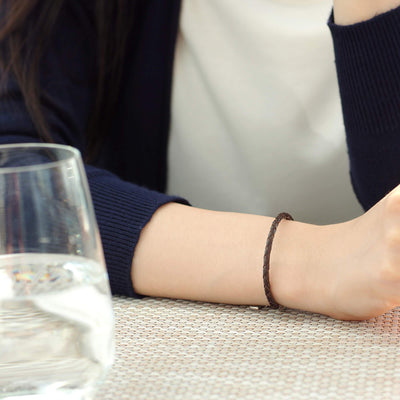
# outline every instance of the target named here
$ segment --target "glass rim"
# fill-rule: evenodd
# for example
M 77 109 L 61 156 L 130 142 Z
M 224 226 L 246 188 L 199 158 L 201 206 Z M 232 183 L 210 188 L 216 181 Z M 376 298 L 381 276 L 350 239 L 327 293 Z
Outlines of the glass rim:
M 37 171 L 43 169 L 49 169 L 57 167 L 71 160 L 79 161 L 81 158 L 81 154 L 79 150 L 69 145 L 60 144 L 44 143 L 39 143 L 34 142 L 30 143 L 13 143 L 0 145 L 0 157 L 3 150 L 14 149 L 16 150 L 21 149 L 56 149 L 65 151 L 71 154 L 66 158 L 54 161 L 50 161 L 45 163 L 33 163 L 29 165 L 10 167 L 4 167 L 0 166 L 0 174 L 16 173 L 25 172 L 30 172 Z

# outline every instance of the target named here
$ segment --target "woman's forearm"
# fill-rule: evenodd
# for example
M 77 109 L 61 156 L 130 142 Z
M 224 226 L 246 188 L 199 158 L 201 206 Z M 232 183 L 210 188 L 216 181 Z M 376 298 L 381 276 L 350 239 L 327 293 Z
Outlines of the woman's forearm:
M 328 315 L 340 319 L 367 319 L 381 314 L 400 304 L 400 185 L 366 213 L 356 219 L 335 225 L 319 226 L 292 221 L 282 221 L 276 233 L 271 252 L 270 279 L 272 293 L 278 303 L 284 306 Z M 273 218 L 246 214 L 208 211 L 169 202 L 159 209 L 142 231 L 133 259 L 132 276 L 136 292 L 144 295 L 235 304 L 267 305 L 263 284 L 263 257 L 266 240 Z
M 334 0 L 334 15 L 335 23 L 339 25 L 348 25 L 367 20 L 379 14 L 383 13 L 400 6 L 400 0 Z
M 160 208 L 155 214 L 150 222 L 143 230 L 135 252 L 132 271 L 135 290 L 142 294 L 157 296 L 216 302 L 252 304 L 266 304 L 260 270 L 262 261 L 266 235 L 272 219 L 247 215 L 216 212 L 170 203 Z
M 133 260 L 132 277 L 136 292 L 146 295 L 235 304 L 268 305 L 263 286 L 263 259 L 266 240 L 273 218 L 254 215 L 211 211 L 170 203 L 160 208 L 142 232 Z M 319 290 L 325 290 L 320 282 L 311 291 L 308 287 L 316 277 L 314 272 L 323 248 L 321 241 L 330 243 L 330 237 L 325 237 L 326 228 L 294 222 L 282 221 L 275 236 L 271 252 L 270 275 L 272 292 L 276 300 L 285 306 L 323 312 L 316 305 L 323 297 Z M 307 276 L 307 269 L 311 270 L 311 275 Z

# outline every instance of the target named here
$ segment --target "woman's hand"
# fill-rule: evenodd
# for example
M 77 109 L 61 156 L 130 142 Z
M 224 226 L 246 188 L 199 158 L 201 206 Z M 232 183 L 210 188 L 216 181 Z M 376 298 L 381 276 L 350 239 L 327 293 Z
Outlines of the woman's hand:
M 348 25 L 367 20 L 379 14 L 383 13 L 400 6 L 400 0 L 334 0 L 334 19 L 336 24 L 341 25 Z
M 335 302 L 335 298 L 340 299 L 335 306 L 332 316 L 336 318 L 351 319 L 363 319 L 377 316 L 400 305 L 400 187 L 398 186 L 367 213 L 351 222 L 348 227 L 348 240 L 345 252 L 336 259 L 336 265 L 341 271 L 341 277 L 337 278 L 332 288 Z
M 365 214 L 351 221 L 341 224 L 320 227 L 310 225 L 296 226 L 296 224 L 286 223 L 279 227 L 275 250 L 275 254 L 283 250 L 287 260 L 281 258 L 278 264 L 273 264 L 271 283 L 276 300 L 290 307 L 326 314 L 334 318 L 348 320 L 359 320 L 368 319 L 382 314 L 400 305 L 400 185 Z M 291 257 L 289 238 L 300 234 L 300 241 L 291 243 L 294 252 L 301 256 L 299 246 L 303 247 L 302 264 Z M 295 286 L 287 286 L 288 283 Z M 308 259 L 308 263 L 303 261 Z M 297 279 L 297 283 L 292 278 Z

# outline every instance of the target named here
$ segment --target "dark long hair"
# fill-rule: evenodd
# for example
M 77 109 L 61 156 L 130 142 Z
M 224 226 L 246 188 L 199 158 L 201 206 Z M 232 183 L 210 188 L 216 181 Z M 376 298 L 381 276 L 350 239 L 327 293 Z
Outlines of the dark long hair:
M 26 106 L 35 127 L 40 137 L 46 141 L 52 141 L 48 125 L 40 101 L 42 94 L 39 79 L 39 72 L 40 62 L 62 9 L 67 1 L 75 0 L 0 0 L 0 7 L 2 20 L 0 24 L 0 66 L 4 77 L 11 73 L 15 76 L 22 92 Z M 93 158 L 110 125 L 118 96 L 121 81 L 124 52 L 132 18 L 134 0 L 92 0 L 95 4 L 95 13 L 97 44 L 97 76 L 95 102 L 92 108 L 86 131 L 86 141 L 87 145 L 86 158 Z

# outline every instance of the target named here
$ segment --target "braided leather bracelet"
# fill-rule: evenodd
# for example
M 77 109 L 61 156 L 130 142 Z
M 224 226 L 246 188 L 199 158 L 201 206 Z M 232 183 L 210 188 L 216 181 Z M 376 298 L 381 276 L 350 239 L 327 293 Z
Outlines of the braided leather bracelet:
M 284 212 L 279 214 L 274 220 L 271 226 L 268 236 L 264 255 L 263 274 L 264 291 L 270 307 L 277 310 L 280 306 L 275 300 L 273 296 L 271 291 L 269 271 L 270 271 L 270 257 L 272 246 L 273 240 L 278 226 L 282 219 L 293 220 L 292 216 L 289 214 Z

